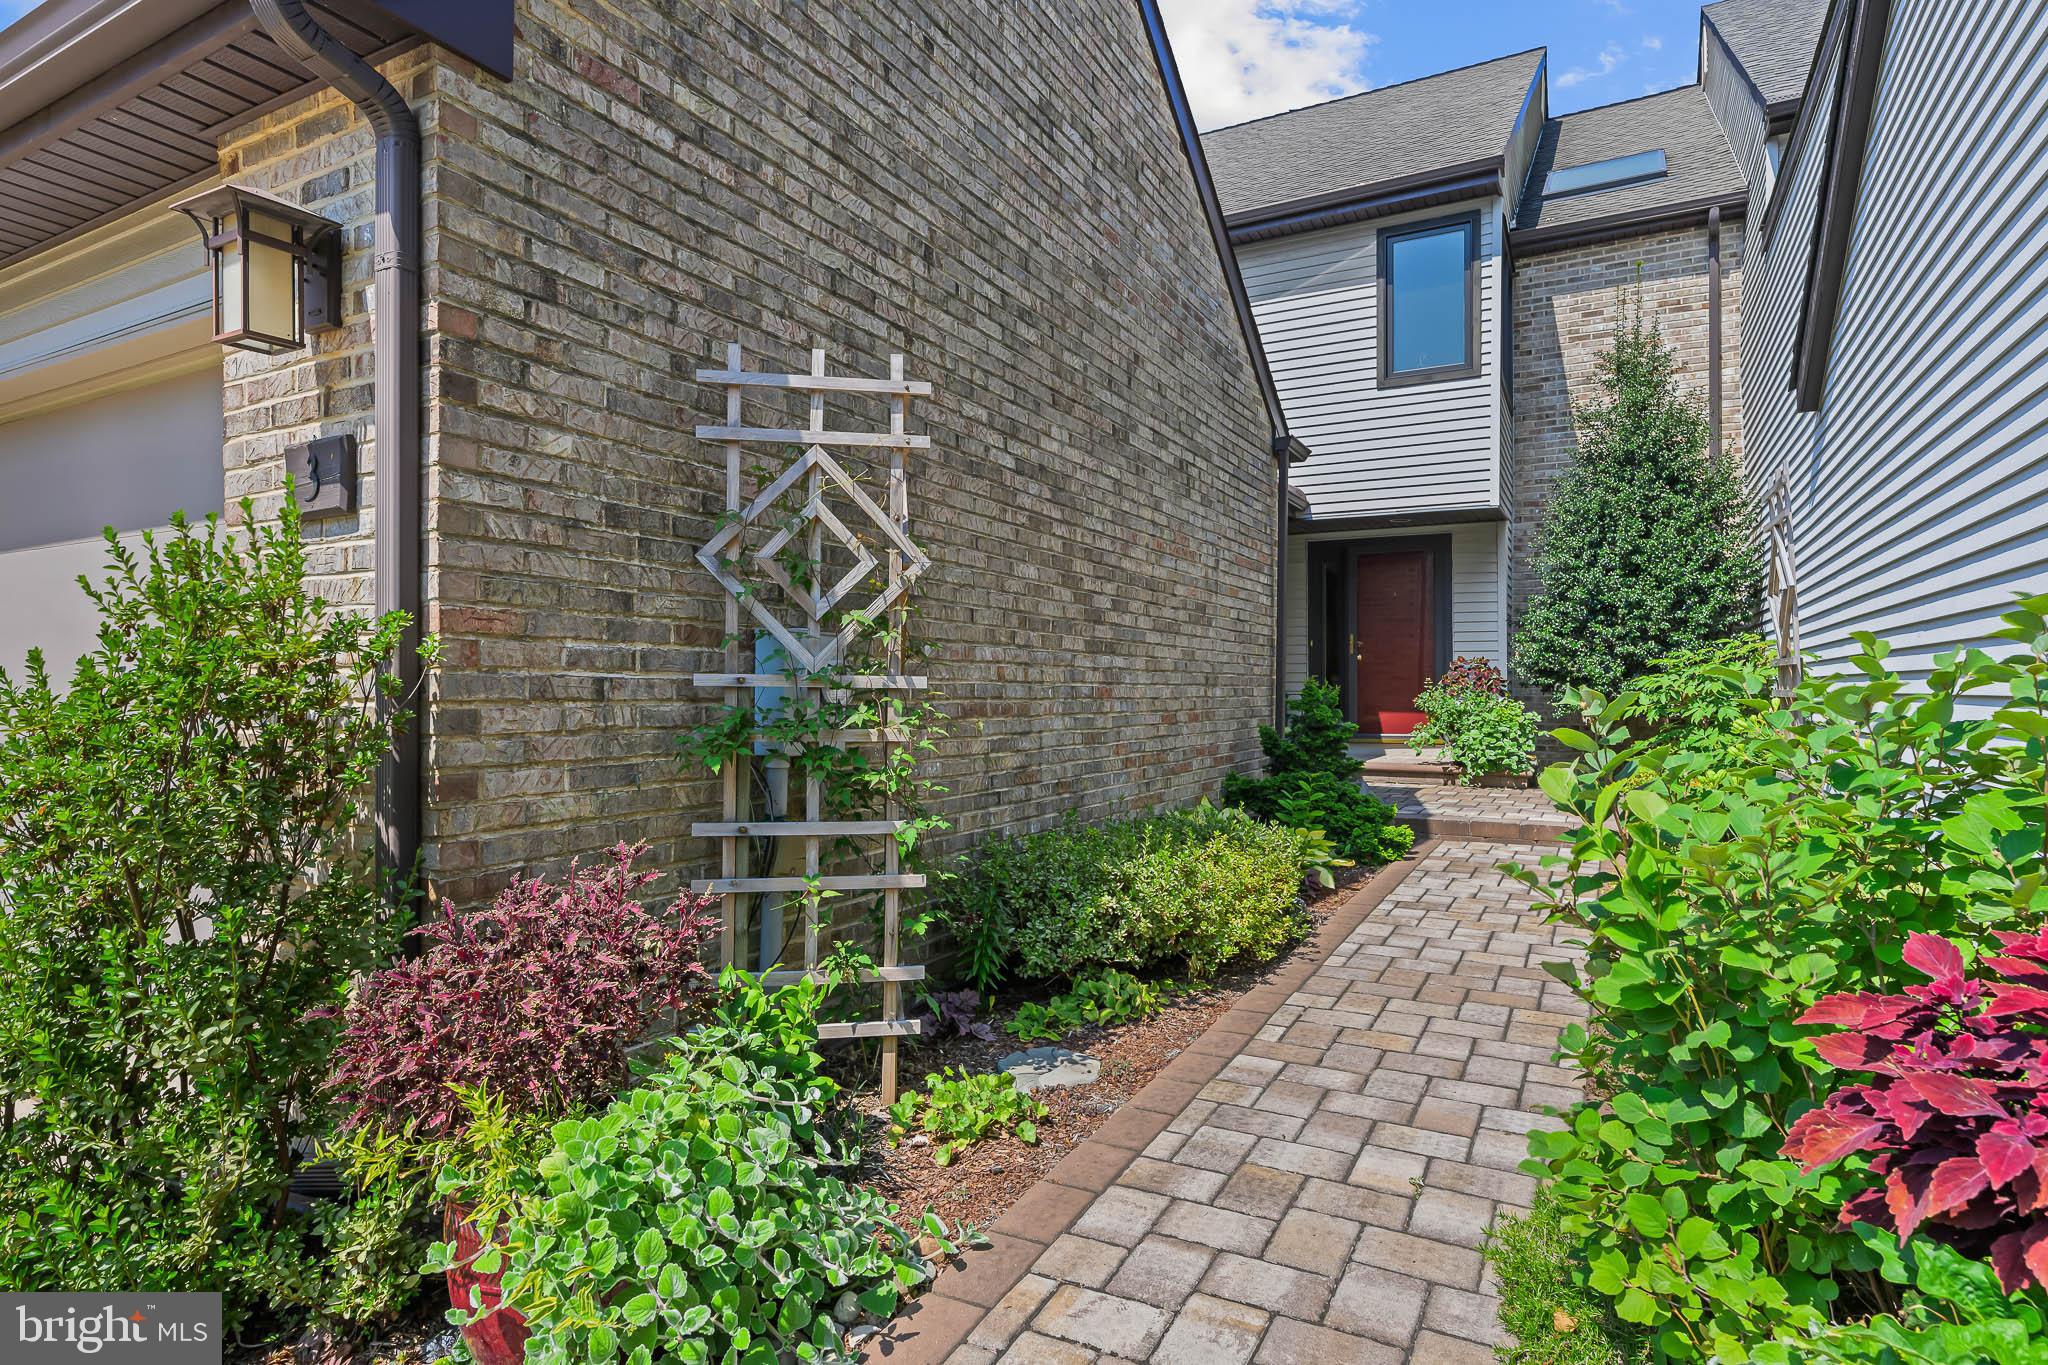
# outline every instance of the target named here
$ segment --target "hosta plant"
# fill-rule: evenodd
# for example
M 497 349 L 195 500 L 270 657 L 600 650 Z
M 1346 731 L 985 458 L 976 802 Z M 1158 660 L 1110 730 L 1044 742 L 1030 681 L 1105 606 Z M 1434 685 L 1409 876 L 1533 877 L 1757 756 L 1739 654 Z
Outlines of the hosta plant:
M 702 1362 L 842 1359 L 846 1319 L 890 1317 L 904 1292 L 928 1279 L 954 1242 L 929 1214 L 914 1232 L 881 1197 L 840 1177 L 853 1154 L 834 1141 L 825 1120 L 837 1091 L 814 1048 L 818 987 L 806 981 L 770 997 L 744 978 L 734 978 L 737 1003 L 679 1041 L 664 1063 L 601 1115 L 560 1121 L 553 1127 L 554 1149 L 538 1163 L 542 1191 L 518 1207 L 506 1228 L 506 1248 L 486 1250 L 477 1271 L 503 1270 L 506 1303 L 526 1316 L 530 1365 L 591 1365 L 612 1360 Z M 453 1248 L 437 1245 L 428 1270 L 445 1268 Z
M 1046 1106 L 1018 1088 L 1007 1072 L 972 1074 L 947 1068 L 943 1074 L 926 1074 L 924 1092 L 908 1091 L 890 1107 L 891 1135 L 898 1140 L 918 1130 L 932 1139 L 934 1163 L 946 1167 L 960 1152 L 993 1132 L 1008 1131 L 1028 1146 L 1039 1141 L 1035 1121 L 1046 1116 Z
M 1879 1184 L 1854 1196 L 1841 1209 L 1844 1222 L 1871 1222 L 1904 1240 L 1918 1231 L 1992 1264 L 2008 1292 L 2048 1284 L 2048 935 L 1998 932 L 2003 952 L 1981 962 L 1991 980 L 1972 980 L 1956 945 L 1931 934 L 1913 934 L 1902 952 L 1905 964 L 1930 979 L 1896 994 L 1865 992 L 1828 995 L 1800 1016 L 1799 1023 L 1845 1029 L 1814 1040 L 1814 1050 L 1830 1065 L 1876 1078 L 1839 1089 L 1793 1124 L 1783 1150 L 1809 1171 L 1860 1153 Z

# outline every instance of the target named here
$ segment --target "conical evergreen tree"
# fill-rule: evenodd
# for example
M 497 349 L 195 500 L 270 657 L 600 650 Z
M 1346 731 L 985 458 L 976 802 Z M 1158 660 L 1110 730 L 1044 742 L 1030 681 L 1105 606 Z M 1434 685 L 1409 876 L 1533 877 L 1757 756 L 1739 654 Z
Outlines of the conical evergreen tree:
M 1645 321 L 1639 296 L 1630 302 L 1610 348 L 1597 362 L 1604 397 L 1575 410 L 1579 438 L 1574 462 L 1555 484 L 1536 537 L 1534 570 L 1539 584 L 1514 636 L 1514 662 L 1521 680 L 1553 690 L 1580 684 L 1612 691 L 1663 655 L 1755 629 L 1760 609 L 1764 565 L 1753 512 L 1733 456 L 1708 451 L 1710 427 L 1701 402 L 1676 387 L 1674 359 L 1654 323 Z

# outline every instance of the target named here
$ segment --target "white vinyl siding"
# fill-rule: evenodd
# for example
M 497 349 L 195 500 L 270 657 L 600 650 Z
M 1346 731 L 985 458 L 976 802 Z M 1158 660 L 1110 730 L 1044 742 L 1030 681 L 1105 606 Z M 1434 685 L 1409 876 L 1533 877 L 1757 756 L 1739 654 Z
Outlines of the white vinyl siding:
M 1999 646 L 1988 638 L 2016 591 L 2048 592 L 2048 79 L 2048 6 L 1949 0 L 1898 0 L 1887 42 L 1858 210 L 1820 412 L 1798 413 L 1787 386 L 1818 188 L 1823 139 L 1812 138 L 1783 171 L 1790 197 L 1768 253 L 1745 271 L 1754 294 L 1745 300 L 1743 361 L 1749 469 L 1755 488 L 1766 492 L 1782 468 L 1790 477 L 1803 645 L 1825 670 L 1839 669 L 1855 647 L 1851 632 L 1870 631 L 1895 643 L 1894 663 L 1913 675 L 1924 671 L 1936 651 L 1968 645 Z
M 1477 375 L 1379 390 L 1378 246 L 1380 230 L 1454 217 L 1470 207 L 1454 206 L 1247 245 L 1237 254 L 1292 432 L 1310 447 L 1313 456 L 1290 473 L 1319 520 L 1454 510 L 1498 510 L 1501 505 L 1499 370 L 1500 203 L 1496 199 L 1481 204 L 1478 256 Z
M 1752 229 L 1761 222 L 1769 198 L 1772 173 L 1766 145 L 1765 109 L 1763 101 L 1728 53 L 1716 31 L 1701 23 L 1702 88 L 1723 129 L 1733 155 L 1748 184 L 1748 211 L 1745 219 Z
M 223 507 L 222 361 L 211 335 L 211 289 L 203 251 L 187 223 L 163 211 L 147 211 L 0 274 L 0 588 L 0 667 L 17 675 L 31 647 L 42 648 L 54 679 L 68 682 L 75 659 L 91 647 L 96 634 L 97 610 L 75 581 L 80 574 L 102 578 L 107 560 L 101 528 L 111 525 L 131 544 L 181 509 L 196 520 Z
M 1290 538 L 1286 582 L 1286 623 L 1285 660 L 1289 693 L 1298 690 L 1307 671 L 1308 611 L 1307 547 L 1310 543 L 1448 535 L 1451 541 L 1452 655 L 1485 657 L 1506 669 L 1504 552 L 1505 523 L 1488 521 L 1438 526 L 1407 527 L 1374 533 L 1330 533 L 1297 535 Z

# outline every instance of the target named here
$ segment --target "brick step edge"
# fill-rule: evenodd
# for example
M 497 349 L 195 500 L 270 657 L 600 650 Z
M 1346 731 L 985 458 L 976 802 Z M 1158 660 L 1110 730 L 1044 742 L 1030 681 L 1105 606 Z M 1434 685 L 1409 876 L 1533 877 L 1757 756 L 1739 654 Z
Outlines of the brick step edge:
M 1398 813 L 1395 818 L 1416 832 L 1417 847 L 1430 840 L 1480 840 L 1545 845 L 1560 841 L 1570 833 L 1572 826 L 1557 823 Z
M 1079 1218 L 1125 1169 L 1253 1039 L 1274 1011 L 1287 1001 L 1390 893 L 1416 871 L 1433 846 L 1421 837 L 1407 858 L 1387 865 L 1358 887 L 1259 985 L 1246 992 L 1201 1035 L 1005 1212 L 988 1232 L 990 1244 L 948 1267 L 879 1334 L 864 1341 L 860 1360 L 882 1365 L 939 1365 L 964 1343 L 975 1327 L 1029 1272 L 1041 1254 Z

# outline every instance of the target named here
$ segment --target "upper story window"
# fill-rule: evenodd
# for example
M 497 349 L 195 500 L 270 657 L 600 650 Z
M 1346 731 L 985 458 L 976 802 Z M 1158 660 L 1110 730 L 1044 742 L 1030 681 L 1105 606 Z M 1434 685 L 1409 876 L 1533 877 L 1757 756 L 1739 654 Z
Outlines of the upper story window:
M 1383 230 L 1380 236 L 1380 383 L 1385 386 L 1471 376 L 1477 373 L 1477 268 L 1479 221 L 1476 214 L 1447 221 Z
M 1789 140 L 1789 134 L 1778 134 L 1767 139 L 1764 145 L 1766 168 L 1764 188 L 1766 200 L 1775 191 L 1776 183 L 1781 171 L 1782 162 Z
M 1606 190 L 1663 177 L 1668 171 L 1665 151 L 1657 149 L 1550 171 L 1545 180 L 1543 193 L 1546 198 Z

